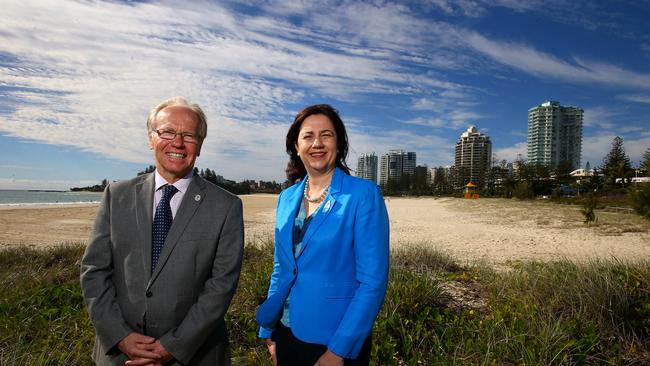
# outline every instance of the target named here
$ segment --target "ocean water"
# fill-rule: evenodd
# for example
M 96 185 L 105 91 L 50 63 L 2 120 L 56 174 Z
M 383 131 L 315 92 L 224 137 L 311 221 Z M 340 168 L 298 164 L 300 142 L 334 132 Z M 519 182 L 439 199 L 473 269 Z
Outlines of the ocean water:
M 101 199 L 102 193 L 98 192 L 80 192 L 58 191 L 17 190 L 0 190 L 0 207 L 5 206 L 43 205 L 54 204 L 68 204 L 91 203 L 98 203 Z

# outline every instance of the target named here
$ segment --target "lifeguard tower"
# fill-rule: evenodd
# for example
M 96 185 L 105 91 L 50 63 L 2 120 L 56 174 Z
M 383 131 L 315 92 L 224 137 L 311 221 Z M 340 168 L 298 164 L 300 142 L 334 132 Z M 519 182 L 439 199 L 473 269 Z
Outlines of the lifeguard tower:
M 464 196 L 465 199 L 477 199 L 479 198 L 479 194 L 476 191 L 476 185 L 471 182 L 469 182 L 466 186 L 466 188 Z

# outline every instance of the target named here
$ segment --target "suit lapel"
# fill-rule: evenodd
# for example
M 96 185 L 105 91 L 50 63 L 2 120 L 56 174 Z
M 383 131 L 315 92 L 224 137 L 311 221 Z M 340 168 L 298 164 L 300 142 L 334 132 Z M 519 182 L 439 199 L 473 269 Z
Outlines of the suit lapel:
M 148 177 L 137 184 L 136 187 L 134 200 L 136 203 L 136 226 L 135 230 L 140 237 L 142 256 L 142 264 L 144 268 L 143 272 L 149 275 L 151 266 L 152 240 L 153 206 L 155 179 L 155 174 L 151 173 Z
M 198 208 L 205 199 L 206 190 L 205 189 L 205 182 L 199 177 L 195 175 L 192 180 L 183 198 L 180 206 L 175 216 L 171 227 L 169 231 L 162 250 L 159 259 L 148 286 L 149 287 L 164 267 L 168 259 L 195 213 Z
M 329 191 L 323 202 L 319 210 L 315 215 L 306 231 L 298 257 L 303 253 L 313 235 L 317 232 L 319 228 L 333 210 L 336 201 L 336 197 L 340 189 L 344 173 L 337 168 L 335 168 L 330 185 Z

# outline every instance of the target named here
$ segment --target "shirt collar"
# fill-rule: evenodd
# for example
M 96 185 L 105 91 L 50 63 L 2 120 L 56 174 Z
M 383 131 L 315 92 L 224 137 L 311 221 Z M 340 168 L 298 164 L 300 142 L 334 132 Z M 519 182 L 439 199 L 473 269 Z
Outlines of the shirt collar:
M 179 192 L 184 194 L 188 188 L 190 184 L 194 174 L 193 168 L 186 176 L 173 183 L 173 185 Z M 170 183 L 165 180 L 159 173 L 156 169 L 155 174 L 155 191 L 157 191 L 163 186 Z

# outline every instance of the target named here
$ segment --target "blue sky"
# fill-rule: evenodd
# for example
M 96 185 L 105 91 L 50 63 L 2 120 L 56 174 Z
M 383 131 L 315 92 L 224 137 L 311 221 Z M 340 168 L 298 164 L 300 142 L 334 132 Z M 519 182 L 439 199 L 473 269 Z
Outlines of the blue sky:
M 170 96 L 183 95 L 202 106 L 208 115 L 208 136 L 196 165 L 232 179 L 284 180 L 284 135 L 295 113 L 310 103 L 329 103 L 339 109 L 348 129 L 351 147 L 348 162 L 355 169 L 357 154 L 400 148 L 417 152 L 417 164 L 451 165 L 455 140 L 472 124 L 491 137 L 496 158 L 512 161 L 526 151 L 527 110 L 549 99 L 585 109 L 582 164 L 600 165 L 615 135 L 623 136 L 628 155 L 636 165 L 650 142 L 650 1 L 458 0 L 293 2 L 246 1 L 242 2 L 3 0 L 0 16 L 0 188 L 35 188 L 58 189 L 132 177 L 154 160 L 146 141 L 145 116 L 154 105 Z

